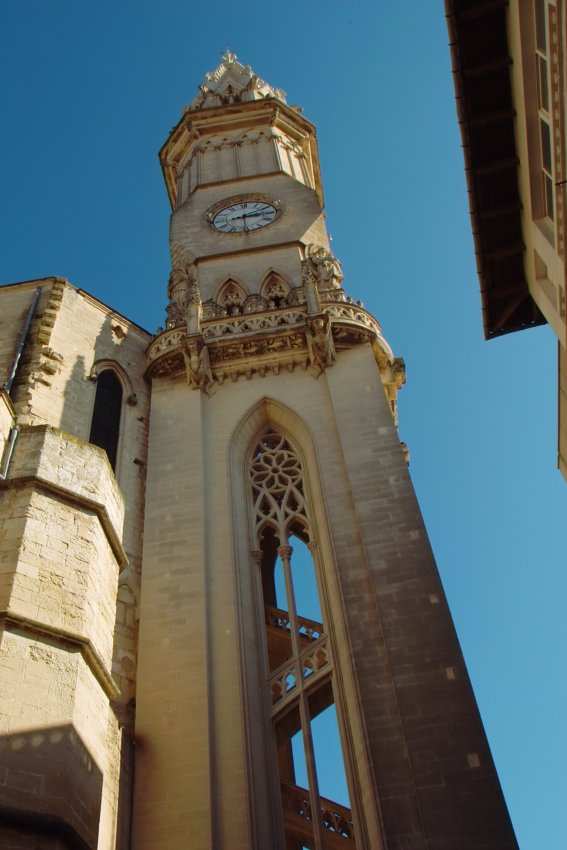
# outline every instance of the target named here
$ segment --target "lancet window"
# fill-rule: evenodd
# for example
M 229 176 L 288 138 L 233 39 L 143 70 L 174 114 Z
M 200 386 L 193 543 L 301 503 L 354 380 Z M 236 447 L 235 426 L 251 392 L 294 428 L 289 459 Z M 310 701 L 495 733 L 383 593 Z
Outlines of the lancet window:
M 119 437 L 123 392 L 120 380 L 112 369 L 107 369 L 98 374 L 96 392 L 90 433 L 89 442 L 102 448 L 106 451 L 111 467 L 115 471 Z
M 355 848 L 354 827 L 349 800 L 333 694 L 333 666 L 330 646 L 322 612 L 313 552 L 316 544 L 312 537 L 301 461 L 291 442 L 278 430 L 270 426 L 263 433 L 256 444 L 249 464 L 256 540 L 255 561 L 261 573 L 268 661 L 267 680 L 271 701 L 271 715 L 276 745 L 286 850 L 330 850 Z

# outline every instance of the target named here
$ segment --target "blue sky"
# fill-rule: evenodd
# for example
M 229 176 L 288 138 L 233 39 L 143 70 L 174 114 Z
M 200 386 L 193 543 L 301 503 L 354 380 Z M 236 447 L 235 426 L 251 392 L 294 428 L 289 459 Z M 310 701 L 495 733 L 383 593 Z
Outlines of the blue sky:
M 283 89 L 317 126 L 329 229 L 335 254 L 343 263 L 346 289 L 377 316 L 396 354 L 406 359 L 408 382 L 400 397 L 400 435 L 411 447 L 411 471 L 522 850 L 564 850 L 566 832 L 565 781 L 567 713 L 564 540 L 567 488 L 556 469 L 556 341 L 547 327 L 484 343 L 461 149 L 454 103 L 447 35 L 441 2 L 345 2 L 229 3 L 55 0 L 0 0 L 1 109 L 4 129 L 0 142 L 2 205 L 1 283 L 61 274 L 151 331 L 163 324 L 168 272 L 168 203 L 156 154 L 199 84 L 228 45 L 263 78 Z

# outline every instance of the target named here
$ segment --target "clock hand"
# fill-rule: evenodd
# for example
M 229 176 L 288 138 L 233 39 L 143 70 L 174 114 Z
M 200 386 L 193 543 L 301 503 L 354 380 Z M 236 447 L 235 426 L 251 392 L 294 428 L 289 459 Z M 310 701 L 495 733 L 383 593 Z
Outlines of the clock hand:
M 232 217 L 235 218 L 242 218 L 256 216 L 260 215 L 264 213 L 269 209 L 269 205 L 265 205 L 264 207 L 259 210 L 257 210 L 250 212 L 246 212 L 240 215 Z

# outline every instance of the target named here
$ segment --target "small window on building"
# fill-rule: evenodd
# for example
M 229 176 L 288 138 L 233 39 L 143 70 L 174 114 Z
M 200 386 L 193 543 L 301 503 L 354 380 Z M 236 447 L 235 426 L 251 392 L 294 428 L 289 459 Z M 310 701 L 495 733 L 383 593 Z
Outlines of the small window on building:
M 89 442 L 102 448 L 106 451 L 111 467 L 115 471 L 117 454 L 123 391 L 121 383 L 115 373 L 111 370 L 105 370 L 98 375 L 96 393 Z
M 543 215 L 554 221 L 553 156 L 552 151 L 552 137 L 550 107 L 549 78 L 549 63 L 547 29 L 547 0 L 535 0 L 535 25 L 536 59 L 540 150 L 543 205 Z

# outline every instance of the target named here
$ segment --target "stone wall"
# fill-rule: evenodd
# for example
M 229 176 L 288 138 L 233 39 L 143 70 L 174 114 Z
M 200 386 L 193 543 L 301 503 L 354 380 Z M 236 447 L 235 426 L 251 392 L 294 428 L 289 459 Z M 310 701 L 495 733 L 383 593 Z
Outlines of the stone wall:
M 106 368 L 115 369 L 123 388 L 121 427 L 115 476 L 124 498 L 125 513 L 121 541 L 127 554 L 128 564 L 120 576 L 120 603 L 117 614 L 113 671 L 121 690 L 120 702 L 125 705 L 134 697 L 139 589 L 149 394 L 144 377 L 144 351 L 151 337 L 145 331 L 61 278 L 49 278 L 0 288 L 0 311 L 4 349 L 0 349 L 0 366 L 8 370 L 35 288 L 40 285 L 42 291 L 22 356 L 12 393 L 12 399 L 19 425 L 48 424 L 86 441 L 89 437 L 98 373 Z
M 150 335 L 58 277 L 0 288 L 0 303 L 5 345 L 0 351 L 0 363 L 8 369 L 36 286 L 42 289 L 10 397 L 0 398 L 0 452 L 14 422 L 20 427 L 6 481 L 0 483 L 0 662 L 4 684 L 0 698 L 1 846 L 20 848 L 39 845 L 54 850 L 70 847 L 113 849 L 123 841 L 132 781 L 131 737 L 134 713 L 127 707 L 135 693 L 137 625 L 149 394 L 143 375 L 145 350 Z M 87 443 L 99 372 L 112 368 L 122 384 L 123 402 L 116 474 L 112 472 L 104 451 Z
M 319 574 L 336 669 L 334 688 L 343 737 L 350 753 L 351 798 L 360 848 L 395 847 L 515 848 L 514 838 L 402 450 L 371 346 L 363 345 L 339 353 L 336 364 L 317 379 L 301 370 L 215 386 L 209 398 L 188 388 L 183 379 L 159 379 L 154 382 L 148 475 L 147 534 L 144 555 L 137 722 L 140 739 L 134 833 L 134 850 L 165 846 L 181 849 L 190 832 L 197 846 L 232 849 L 280 847 L 277 776 L 266 718 L 266 673 L 262 666 L 262 615 L 254 571 L 246 467 L 253 440 L 263 425 L 272 422 L 292 438 L 301 455 L 316 538 Z M 171 784 L 171 773 L 184 780 Z

